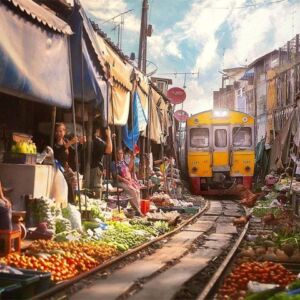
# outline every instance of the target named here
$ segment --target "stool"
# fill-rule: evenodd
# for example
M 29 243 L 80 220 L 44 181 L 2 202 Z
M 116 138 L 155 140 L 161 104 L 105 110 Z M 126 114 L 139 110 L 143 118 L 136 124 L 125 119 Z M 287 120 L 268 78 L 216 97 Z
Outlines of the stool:
M 0 230 L 0 240 L 3 240 L 4 242 L 4 250 L 2 251 L 0 251 L 0 256 L 5 256 L 13 252 L 19 252 L 20 254 L 21 248 L 21 231 L 17 230 Z

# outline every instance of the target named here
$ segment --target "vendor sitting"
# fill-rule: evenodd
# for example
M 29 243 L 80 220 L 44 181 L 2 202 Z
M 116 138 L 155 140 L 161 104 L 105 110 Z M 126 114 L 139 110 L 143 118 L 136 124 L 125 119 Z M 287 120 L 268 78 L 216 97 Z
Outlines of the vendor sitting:
M 4 195 L 2 186 L 0 181 L 0 230 L 12 230 L 12 217 L 11 204 L 10 202 Z
M 118 187 L 122 188 L 125 192 L 131 196 L 130 202 L 132 207 L 136 210 L 138 215 L 142 215 L 140 208 L 140 186 L 138 182 L 134 179 L 131 173 L 134 169 L 134 154 L 131 155 L 129 163 L 126 163 L 124 156 L 124 152 L 121 147 L 117 152 L 117 161 L 113 163 L 112 170 L 114 174 L 118 181 Z

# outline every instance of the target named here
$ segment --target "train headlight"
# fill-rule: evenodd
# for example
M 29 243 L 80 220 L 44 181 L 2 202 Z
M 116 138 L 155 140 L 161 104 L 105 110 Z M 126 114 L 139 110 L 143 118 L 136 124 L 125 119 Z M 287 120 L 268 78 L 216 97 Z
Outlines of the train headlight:
M 228 117 L 229 113 L 229 111 L 227 110 L 214 110 L 213 113 L 213 117 L 220 118 L 224 117 Z
M 250 172 L 251 171 L 251 167 L 250 166 L 246 166 L 245 169 L 246 172 Z
M 198 168 L 197 167 L 193 167 L 192 170 L 192 172 L 197 172 Z

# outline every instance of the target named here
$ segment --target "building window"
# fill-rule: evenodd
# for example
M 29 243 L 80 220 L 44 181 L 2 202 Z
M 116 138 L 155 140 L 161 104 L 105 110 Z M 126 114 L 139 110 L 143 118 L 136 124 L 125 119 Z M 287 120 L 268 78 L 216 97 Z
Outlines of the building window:
M 166 92 L 166 82 L 162 81 L 157 81 L 157 85 L 158 89 L 164 93 Z

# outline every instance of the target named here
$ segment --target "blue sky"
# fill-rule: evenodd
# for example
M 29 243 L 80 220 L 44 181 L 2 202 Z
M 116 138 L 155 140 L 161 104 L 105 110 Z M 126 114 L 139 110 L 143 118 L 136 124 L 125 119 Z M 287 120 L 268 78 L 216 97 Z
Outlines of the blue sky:
M 148 40 L 148 59 L 158 65 L 158 71 L 154 76 L 164 73 L 187 72 L 199 72 L 199 76 L 188 76 L 186 85 L 187 99 L 183 106 L 187 111 L 195 113 L 212 107 L 212 91 L 219 89 L 221 82 L 221 74 L 217 72 L 225 68 L 236 67 L 248 64 L 258 57 L 281 46 L 296 34 L 300 32 L 300 0 L 149 0 L 149 23 L 153 25 L 154 33 Z M 125 27 L 122 42 L 122 50 L 127 54 L 134 52 L 138 54 L 139 31 L 142 0 L 80 0 L 89 14 L 110 37 L 113 41 L 117 42 L 117 33 L 113 28 L 120 22 L 120 18 L 116 18 L 113 22 L 102 23 L 122 12 L 132 9 L 134 10 L 125 16 Z M 182 87 L 184 79 L 182 75 L 168 75 L 173 79 L 174 85 Z

